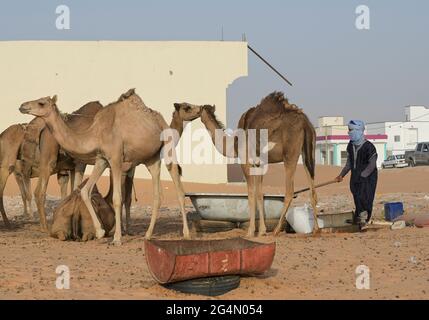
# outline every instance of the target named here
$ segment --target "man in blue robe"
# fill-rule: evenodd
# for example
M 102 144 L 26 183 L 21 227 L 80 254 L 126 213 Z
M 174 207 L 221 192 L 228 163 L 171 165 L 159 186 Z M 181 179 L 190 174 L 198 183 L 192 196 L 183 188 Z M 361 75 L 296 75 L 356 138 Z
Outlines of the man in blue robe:
M 353 221 L 354 224 L 358 224 L 363 229 L 371 218 L 373 209 L 373 203 L 378 179 L 377 162 L 377 154 L 375 146 L 369 141 L 365 139 L 364 133 L 365 129 L 365 123 L 359 120 L 351 120 L 348 125 L 350 141 L 347 147 L 347 151 L 348 155 L 347 162 L 340 174 L 335 180 L 340 183 L 350 170 L 351 171 L 350 188 L 353 195 L 355 206 L 355 211 Z

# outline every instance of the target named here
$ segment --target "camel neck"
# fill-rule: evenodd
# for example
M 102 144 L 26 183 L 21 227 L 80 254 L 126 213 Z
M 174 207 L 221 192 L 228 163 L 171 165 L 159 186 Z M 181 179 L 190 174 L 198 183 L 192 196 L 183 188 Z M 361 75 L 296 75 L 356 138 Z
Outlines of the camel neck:
M 178 113 L 176 110 L 173 114 L 173 117 L 170 126 L 171 129 L 176 129 L 179 134 L 179 136 L 182 136 L 183 130 L 184 130 L 183 121 L 178 115 Z
M 201 115 L 201 121 L 205 126 L 211 137 L 213 143 L 218 152 L 219 152 L 226 157 L 235 157 L 236 152 L 235 151 L 234 137 L 231 137 L 223 133 L 224 128 L 210 115 L 204 111 Z M 218 139 L 216 137 L 218 134 Z M 222 140 L 218 142 L 217 140 Z M 219 139 L 220 135 L 221 139 Z M 229 148 L 227 151 L 227 147 Z M 218 131 L 221 130 L 222 132 Z
M 52 134 L 59 144 L 65 151 L 76 154 L 89 154 L 94 151 L 91 141 L 93 140 L 90 138 L 95 136 L 89 133 L 91 132 L 77 132 L 69 128 L 62 117 L 56 108 L 47 118 L 44 118 L 45 121 Z

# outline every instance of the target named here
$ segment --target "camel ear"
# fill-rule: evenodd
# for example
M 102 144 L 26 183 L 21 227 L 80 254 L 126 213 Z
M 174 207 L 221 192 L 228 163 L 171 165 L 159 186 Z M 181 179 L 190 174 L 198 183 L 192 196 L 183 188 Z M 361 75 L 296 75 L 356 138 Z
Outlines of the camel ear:
M 178 111 L 180 110 L 181 105 L 178 103 L 174 103 L 175 110 Z
M 216 106 L 214 104 L 213 106 L 213 112 L 217 111 L 216 110 Z
M 57 95 L 54 95 L 51 99 L 54 104 L 56 104 L 57 100 Z

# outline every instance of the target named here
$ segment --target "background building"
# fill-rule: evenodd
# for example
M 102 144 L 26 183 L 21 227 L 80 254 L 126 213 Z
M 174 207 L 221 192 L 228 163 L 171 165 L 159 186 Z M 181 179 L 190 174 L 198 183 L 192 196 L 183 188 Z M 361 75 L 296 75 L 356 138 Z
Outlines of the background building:
M 368 134 L 380 134 L 387 135 L 387 155 L 398 154 L 403 154 L 406 150 L 410 150 L 414 149 L 417 143 L 429 141 L 429 109 L 423 106 L 407 106 L 405 109 L 405 122 L 382 122 L 367 124 L 367 130 Z
M 166 121 L 170 123 L 174 102 L 187 102 L 195 104 L 215 104 L 217 117 L 226 124 L 226 89 L 237 78 L 247 76 L 248 68 L 247 42 L 209 41 L 175 42 L 139 41 L 0 41 L 0 86 L 2 90 L 2 117 L 0 117 L 0 131 L 13 124 L 31 121 L 31 116 L 21 114 L 18 109 L 23 102 L 57 94 L 58 98 L 58 107 L 64 112 L 72 112 L 88 102 L 98 100 L 104 105 L 116 100 L 119 96 L 130 88 L 134 88 L 148 106 L 162 113 Z M 227 182 L 227 165 L 205 163 L 197 165 L 182 163 L 184 181 L 215 183 Z M 198 118 L 184 132 L 184 137 L 178 147 L 179 153 L 182 148 L 183 140 L 192 140 L 192 147 L 199 145 L 214 158 L 217 154 L 207 133 L 193 136 L 194 130 L 204 127 Z M 149 177 L 147 170 L 142 166 L 138 166 L 136 173 L 136 177 Z M 163 166 L 161 175 L 162 179 L 170 179 L 167 171 Z
M 324 165 L 343 166 L 345 165 L 347 158 L 347 146 L 350 140 L 348 133 L 348 127 L 344 123 L 344 117 L 320 117 L 318 120 L 318 126 L 316 129 L 317 140 L 316 145 L 316 163 Z M 366 138 L 373 143 L 377 150 L 378 155 L 377 166 L 380 167 L 386 156 L 386 150 L 387 136 L 384 134 L 370 134 L 366 133 Z

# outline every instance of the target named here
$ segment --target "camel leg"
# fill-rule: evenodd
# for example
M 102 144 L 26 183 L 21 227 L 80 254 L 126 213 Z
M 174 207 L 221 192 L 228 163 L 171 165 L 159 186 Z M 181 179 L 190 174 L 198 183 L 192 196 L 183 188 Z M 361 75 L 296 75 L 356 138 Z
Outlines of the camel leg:
M 311 176 L 306 166 L 304 165 L 305 170 L 310 187 L 311 193 L 311 203 L 313 210 L 314 225 L 313 226 L 313 234 L 316 234 L 320 232 L 320 228 L 319 228 L 317 216 L 318 216 L 317 201 L 318 203 L 317 195 L 314 186 L 314 180 Z
M 168 169 L 173 181 L 176 190 L 182 216 L 183 228 L 183 232 L 184 238 L 188 240 L 191 239 L 187 218 L 187 214 L 185 208 L 185 194 L 183 186 L 181 181 L 179 165 L 176 163 L 171 163 L 171 165 L 167 166 Z
M 43 232 L 47 232 L 48 228 L 46 218 L 45 206 L 46 196 L 46 192 L 50 176 L 49 167 L 51 166 L 47 165 L 39 168 L 40 171 L 37 186 L 34 193 L 37 208 L 39 215 L 41 226 Z
M 250 169 L 249 164 L 242 164 L 242 170 L 245 177 L 246 178 L 248 194 L 248 205 L 250 218 L 250 222 L 247 234 L 248 237 L 254 237 L 255 233 L 255 229 L 256 209 L 256 203 L 255 199 L 256 193 L 255 177 L 254 175 L 250 175 Z
M 145 236 L 146 239 L 150 239 L 152 236 L 157 218 L 160 206 L 161 200 L 160 202 L 161 196 L 160 177 L 161 163 L 161 159 L 156 159 L 156 161 L 152 163 L 146 165 L 152 177 L 153 189 L 153 205 L 151 219 L 150 224 Z
M 67 197 L 68 186 L 69 178 L 68 171 L 65 175 L 63 172 L 59 172 L 57 175 L 57 181 L 60 186 L 61 194 L 61 199 L 63 199 Z
M 119 160 L 113 160 L 110 161 L 110 165 L 113 178 L 113 205 L 115 213 L 115 229 L 114 238 L 112 243 L 115 245 L 120 245 L 121 243 L 122 230 L 121 229 L 122 205 L 122 162 Z M 122 153 L 119 155 L 122 156 Z
M 27 205 L 29 211 L 29 215 L 33 213 L 32 208 L 32 203 L 33 197 L 31 187 L 31 179 L 29 174 L 24 174 L 22 177 L 25 194 Z
M 20 190 L 21 195 L 23 203 L 24 208 L 24 212 L 23 216 L 29 218 L 31 217 L 30 213 L 31 209 L 31 202 L 29 207 L 26 195 L 26 190 L 25 188 L 23 179 L 21 175 L 14 172 L 15 178 Z
M 113 208 L 113 181 L 112 172 L 110 168 L 109 173 L 109 188 L 108 192 L 104 198 Z
M 86 165 L 81 163 L 77 163 L 79 164 L 76 164 L 74 178 L 73 190 L 76 190 L 82 182 L 86 167 Z
M 94 225 L 95 230 L 97 239 L 103 238 L 105 233 L 98 218 L 92 205 L 90 196 L 93 188 L 95 184 L 98 180 L 108 165 L 107 161 L 102 158 L 97 158 L 95 163 L 94 168 L 87 182 L 81 190 L 81 197 L 87 208 L 91 216 L 92 221 Z
M 0 170 L 0 209 L 2 218 L 6 228 L 10 229 L 11 227 L 10 223 L 6 215 L 3 202 L 3 195 L 5 186 L 10 173 L 8 168 L 1 167 Z
M 132 167 L 127 173 L 125 178 L 124 187 L 124 203 L 126 215 L 126 233 L 130 233 L 130 218 L 132 198 L 132 192 L 133 182 L 135 171 L 135 167 Z
M 283 209 L 282 210 L 279 221 L 274 231 L 274 235 L 278 235 L 280 232 L 287 212 L 293 199 L 294 193 L 294 177 L 296 169 L 297 159 L 290 160 L 284 159 L 285 177 L 285 181 L 286 189 Z
M 69 171 L 70 181 L 71 191 L 72 193 L 74 189 L 75 191 L 75 172 L 76 172 L 74 169 Z
M 259 236 L 262 236 L 266 234 L 265 216 L 264 211 L 264 195 L 262 189 L 262 187 L 263 175 L 258 175 L 253 178 L 255 178 L 256 188 L 256 195 L 257 207 L 259 214 L 259 226 L 258 230 Z

